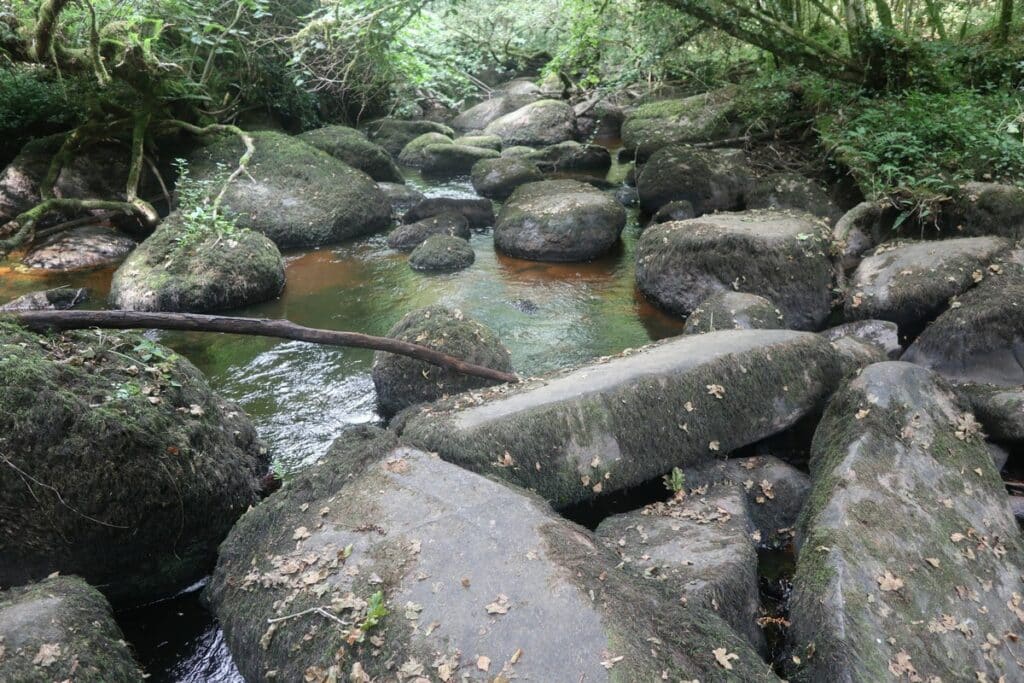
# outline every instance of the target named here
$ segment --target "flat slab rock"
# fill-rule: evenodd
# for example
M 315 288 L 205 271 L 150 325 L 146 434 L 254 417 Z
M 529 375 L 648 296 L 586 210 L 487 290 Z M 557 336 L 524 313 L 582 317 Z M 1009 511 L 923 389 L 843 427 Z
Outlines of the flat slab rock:
M 759 651 L 765 648 L 764 634 L 756 623 L 760 613 L 758 578 L 758 560 L 754 539 L 754 528 L 740 487 L 726 485 L 714 487 L 685 497 L 647 506 L 640 510 L 610 517 L 601 522 L 596 531 L 597 538 L 606 548 L 619 556 L 623 568 L 644 580 L 660 584 L 687 607 L 694 605 L 716 612 Z
M 424 407 L 407 417 L 401 430 L 405 440 L 466 468 L 502 478 L 534 490 L 557 506 L 568 505 L 648 481 L 676 467 L 694 466 L 783 430 L 821 405 L 839 381 L 839 361 L 828 341 L 816 335 L 782 330 L 721 331 L 677 338 L 620 357 L 511 387 L 507 385 L 462 395 Z
M 144 678 L 112 615 L 110 606 L 100 593 L 79 578 L 59 576 L 38 583 L 0 591 L 0 681 L 20 682 L 74 681 L 78 683 L 134 683 Z
M 871 365 L 834 396 L 815 434 L 811 462 L 813 487 L 798 531 L 799 557 L 790 609 L 792 648 L 802 663 L 790 681 L 974 680 L 1022 680 L 1024 669 L 1015 641 L 1024 620 L 1024 547 L 1003 486 L 974 418 L 960 408 L 944 381 L 927 369 L 900 361 Z
M 22 262 L 31 267 L 56 271 L 65 271 L 107 267 L 120 263 L 136 246 L 136 241 L 110 228 L 98 226 L 85 226 L 54 235 L 27 253 Z
M 695 607 L 672 610 L 669 596 L 616 568 L 616 557 L 603 549 L 589 532 L 557 516 L 538 498 L 444 462 L 422 451 L 387 445 L 388 435 L 333 449 L 325 462 L 299 475 L 279 493 L 244 516 L 225 542 L 207 594 L 223 627 L 227 643 L 246 680 L 262 680 L 272 671 L 278 680 L 332 681 L 405 680 L 479 681 L 510 680 L 561 681 L 668 680 L 778 680 L 756 653 L 712 612 Z M 378 605 L 375 622 L 368 622 L 373 603 Z

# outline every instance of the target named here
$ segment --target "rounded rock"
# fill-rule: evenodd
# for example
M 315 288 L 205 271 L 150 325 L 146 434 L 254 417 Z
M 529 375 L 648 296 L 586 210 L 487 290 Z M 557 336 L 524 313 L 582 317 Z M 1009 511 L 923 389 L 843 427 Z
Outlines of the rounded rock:
M 469 267 L 475 260 L 475 254 L 468 241 L 462 238 L 444 234 L 436 234 L 429 237 L 413 250 L 409 258 L 410 267 L 414 270 L 420 272 L 451 272 Z
M 505 157 L 496 159 L 486 159 L 479 161 L 472 167 L 471 176 L 473 187 L 479 195 L 490 199 L 502 201 L 508 198 L 517 187 L 524 184 L 543 180 L 543 175 L 534 162 L 524 158 Z

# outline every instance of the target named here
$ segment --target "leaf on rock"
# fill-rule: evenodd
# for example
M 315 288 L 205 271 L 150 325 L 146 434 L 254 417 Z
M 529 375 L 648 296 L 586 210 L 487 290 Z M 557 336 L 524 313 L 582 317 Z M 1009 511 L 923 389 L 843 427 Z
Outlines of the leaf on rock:
M 733 670 L 732 660 L 738 660 L 740 656 L 734 653 L 729 653 L 726 648 L 721 647 L 713 650 L 713 653 L 718 664 L 727 670 Z

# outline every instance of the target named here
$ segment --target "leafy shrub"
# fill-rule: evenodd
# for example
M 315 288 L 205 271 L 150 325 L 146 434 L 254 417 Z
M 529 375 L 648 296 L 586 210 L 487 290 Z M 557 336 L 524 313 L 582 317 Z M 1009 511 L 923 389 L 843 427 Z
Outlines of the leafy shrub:
M 81 104 L 83 85 L 73 80 L 59 83 L 41 69 L 16 66 L 0 67 L 0 166 L 7 163 L 29 139 L 43 136 L 71 128 L 85 120 L 85 111 Z
M 174 163 L 177 176 L 175 190 L 177 202 L 177 209 L 182 219 L 183 230 L 176 240 L 179 249 L 184 250 L 213 236 L 229 237 L 239 231 L 234 218 L 216 210 L 214 206 L 215 198 L 230 175 L 226 166 L 219 164 L 217 172 L 210 177 L 200 179 L 191 177 L 186 160 L 176 159 Z

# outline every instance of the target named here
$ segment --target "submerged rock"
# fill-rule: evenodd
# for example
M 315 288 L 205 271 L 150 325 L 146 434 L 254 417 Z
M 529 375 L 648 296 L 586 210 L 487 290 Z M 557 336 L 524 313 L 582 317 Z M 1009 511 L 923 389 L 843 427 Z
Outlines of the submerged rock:
M 158 229 L 137 248 L 114 274 L 109 297 L 110 306 L 118 309 L 139 311 L 204 312 L 231 309 L 272 299 L 280 295 L 285 283 L 284 263 L 279 250 L 271 240 L 254 230 L 236 229 L 229 233 L 219 233 L 211 227 L 189 226 L 179 213 L 175 212 L 165 219 Z
M 385 197 L 391 208 L 393 215 L 397 216 L 401 216 L 414 206 L 425 199 L 425 194 L 408 185 L 391 183 L 378 183 L 378 187 Z
M 110 228 L 98 226 L 86 226 L 59 233 L 44 240 L 39 245 L 32 248 L 22 260 L 29 267 L 57 271 L 66 271 L 105 267 L 119 264 L 136 246 L 135 240 Z
M 340 160 L 352 167 L 362 171 L 378 182 L 404 183 L 404 178 L 386 150 L 381 146 L 369 141 L 363 132 L 346 126 L 332 125 L 302 133 L 298 138 Z
M 256 150 L 246 173 L 233 182 L 225 195 L 224 206 L 235 215 L 239 226 L 263 233 L 282 249 L 323 245 L 383 230 L 390 224 L 390 210 L 387 200 L 370 177 L 308 144 L 279 133 L 252 132 Z M 196 179 L 220 177 L 224 168 L 234 168 L 245 148 L 236 136 L 222 136 L 207 146 L 200 148 L 190 156 L 190 171 Z
M 59 576 L 34 584 L 0 591 L 0 680 L 14 682 L 30 682 L 73 681 L 81 683 L 135 683 L 145 678 L 112 615 L 110 606 L 100 593 L 79 578 Z
M 116 602 L 143 602 L 169 595 L 203 577 L 212 565 L 218 545 L 240 514 L 257 499 L 257 488 L 268 463 L 246 414 L 211 391 L 198 369 L 177 354 L 136 334 L 101 331 L 83 331 L 43 337 L 0 322 L 0 450 L 6 463 L 0 464 L 0 585 L 19 585 L 57 572 L 82 576 Z
M 89 300 L 89 290 L 84 288 L 76 288 L 60 287 L 48 290 L 32 292 L 19 297 L 0 306 L 0 311 L 60 310 L 66 310 L 71 309 Z
M 417 204 L 404 215 L 403 220 L 405 224 L 414 223 L 440 214 L 449 212 L 458 213 L 464 216 L 472 229 L 479 229 L 494 226 L 495 217 L 493 205 L 489 199 L 481 198 L 472 198 L 431 197 L 425 199 Z
M 434 235 L 448 235 L 468 239 L 471 234 L 467 220 L 462 214 L 453 212 L 446 212 L 413 223 L 400 226 L 395 229 L 389 234 L 387 243 L 390 248 L 402 251 L 411 251 L 421 244 L 428 238 Z
M 501 157 L 498 152 L 485 148 L 451 144 L 430 144 L 423 149 L 423 160 L 421 168 L 424 175 L 439 177 L 446 177 L 458 175 L 469 175 L 474 164 L 483 159 L 495 159 Z
M 389 330 L 388 337 L 423 345 L 472 363 L 507 372 L 512 372 L 510 354 L 496 334 L 489 328 L 466 316 L 459 309 L 451 310 L 438 305 L 411 311 Z M 463 374 L 408 357 L 379 351 L 375 353 L 372 375 L 379 405 L 384 415 L 392 415 L 412 405 L 433 401 L 444 396 L 493 385 L 495 381 Z
M 551 180 L 521 185 L 512 195 L 502 208 L 495 225 L 494 236 L 496 249 L 513 256 L 533 260 L 563 262 L 586 261 L 604 254 L 617 242 L 626 222 L 626 215 L 623 207 L 608 195 L 586 184 L 571 180 Z
M 484 130 L 484 134 L 500 136 L 505 147 L 520 146 L 540 147 L 555 144 L 574 139 L 576 135 L 575 117 L 572 107 L 564 101 L 554 100 L 539 100 L 506 114 L 487 125 Z
M 667 203 L 683 200 L 690 202 L 696 216 L 719 211 L 734 211 L 744 208 L 743 200 L 745 191 L 753 179 L 744 154 L 741 150 L 707 150 L 681 146 L 663 148 L 654 153 L 638 173 L 636 182 L 641 208 L 652 215 Z
M 624 569 L 643 580 L 660 584 L 688 608 L 695 605 L 716 613 L 761 652 L 766 648 L 764 635 L 757 623 L 760 612 L 757 552 L 751 537 L 754 531 L 744 496 L 737 486 L 717 486 L 683 498 L 646 506 L 640 510 L 606 518 L 596 529 L 597 539 L 610 551 L 617 553 Z
M 786 327 L 784 317 L 771 301 L 761 296 L 730 291 L 723 291 L 712 295 L 695 309 L 687 319 L 683 334 L 700 334 L 719 330 L 742 329 L 782 329 Z
M 427 147 L 435 144 L 444 145 L 449 145 L 454 144 L 451 138 L 443 134 L 435 132 L 430 132 L 416 137 L 405 145 L 398 156 L 398 161 L 404 165 L 415 168 L 421 168 L 425 163 L 427 156 L 425 151 Z
M 454 137 L 454 131 L 449 127 L 442 124 L 426 120 L 402 120 L 386 118 L 367 123 L 363 128 L 367 133 L 370 140 L 381 146 L 393 157 L 397 157 L 408 143 L 421 135 L 428 133 L 438 133 L 450 139 Z
M 409 265 L 413 270 L 421 272 L 451 272 L 469 267 L 475 260 L 475 253 L 467 240 L 459 237 L 443 234 L 435 234 L 425 240 L 412 251 L 409 258 Z
M 238 667 L 248 680 L 262 679 L 272 670 L 281 681 L 315 677 L 390 679 L 397 671 L 431 680 L 652 681 L 667 675 L 670 680 L 722 678 L 714 651 L 726 656 L 738 681 L 776 680 L 769 667 L 713 613 L 698 607 L 666 607 L 671 598 L 625 574 L 589 532 L 560 518 L 534 496 L 444 462 L 416 449 L 394 448 L 386 435 L 337 443 L 324 463 L 299 474 L 282 492 L 245 516 L 225 543 L 207 593 Z M 267 620 L 301 614 L 268 626 Z
M 527 183 L 536 182 L 543 180 L 543 176 L 536 164 L 526 158 L 512 157 L 504 157 L 496 159 L 486 159 L 479 161 L 472 167 L 471 178 L 474 189 L 479 195 L 495 200 L 502 201 L 508 198 L 516 188 Z
M 650 481 L 673 468 L 698 465 L 785 429 L 820 406 L 839 380 L 838 359 L 827 341 L 816 335 L 778 330 L 720 332 L 676 338 L 625 356 L 534 381 L 494 389 L 477 397 L 466 395 L 455 397 L 409 417 L 402 432 L 403 439 L 466 468 L 503 478 L 536 491 L 557 506 L 568 505 Z
M 693 220 L 652 225 L 641 235 L 637 247 L 636 281 L 641 291 L 659 306 L 676 315 L 688 315 L 714 293 L 733 290 L 760 295 L 775 303 L 790 327 L 805 330 L 816 330 L 830 313 L 832 270 L 827 241 L 817 220 L 806 214 L 766 211 L 707 215 Z
M 798 537 L 800 551 L 790 607 L 792 650 L 802 660 L 791 681 L 880 681 L 900 677 L 923 680 L 957 681 L 1021 677 L 1021 665 L 1006 634 L 1016 632 L 1024 615 L 1020 605 L 1024 591 L 1021 538 L 1002 483 L 972 416 L 959 408 L 950 392 L 933 372 L 907 363 L 889 362 L 869 366 L 833 398 L 815 434 L 811 461 L 812 491 L 802 516 Z

